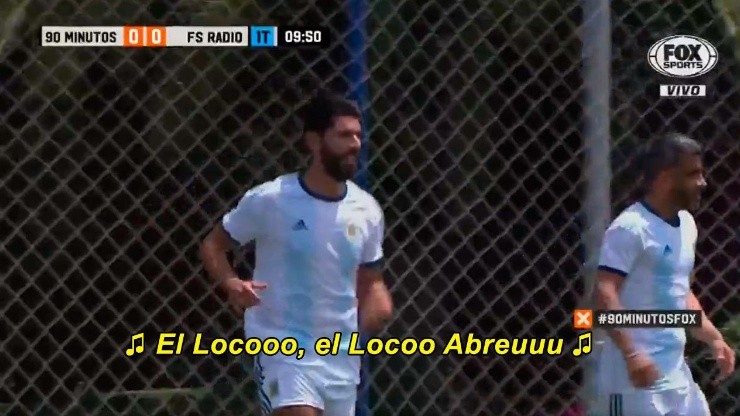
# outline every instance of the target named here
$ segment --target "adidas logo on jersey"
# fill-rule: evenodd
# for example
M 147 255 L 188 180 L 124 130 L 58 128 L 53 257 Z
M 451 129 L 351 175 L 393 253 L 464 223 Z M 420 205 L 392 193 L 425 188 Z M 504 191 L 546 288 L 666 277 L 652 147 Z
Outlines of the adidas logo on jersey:
M 292 228 L 294 231 L 303 230 L 307 230 L 307 227 L 304 221 L 302 219 L 297 222 L 296 222 Z
M 663 255 L 667 255 L 671 254 L 672 250 L 671 250 L 670 246 L 666 245 L 664 249 Z

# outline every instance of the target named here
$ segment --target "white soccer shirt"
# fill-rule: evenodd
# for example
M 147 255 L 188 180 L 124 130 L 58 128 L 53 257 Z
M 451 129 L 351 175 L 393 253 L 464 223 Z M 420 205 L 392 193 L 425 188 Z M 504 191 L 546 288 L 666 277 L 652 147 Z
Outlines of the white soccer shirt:
M 356 295 L 356 272 L 360 265 L 378 264 L 383 258 L 384 215 L 377 201 L 354 183 L 347 181 L 346 193 L 340 198 L 330 199 L 314 194 L 306 187 L 298 173 L 291 173 L 261 184 L 247 191 L 235 208 L 225 215 L 222 222 L 225 229 L 235 241 L 241 244 L 254 240 L 256 248 L 255 280 L 267 283 L 268 287 L 260 293 L 263 303 L 245 311 L 245 333 L 250 337 L 296 338 L 307 355 L 298 361 L 293 357 L 281 358 L 295 364 L 314 367 L 330 380 L 355 383 L 359 382 L 359 356 L 346 356 L 351 333 L 358 331 L 358 321 Z M 336 331 L 343 334 L 339 357 L 320 357 L 314 354 L 314 344 L 319 337 L 331 338 Z
M 624 309 L 644 309 L 667 310 L 686 309 L 690 285 L 690 277 L 694 267 L 697 229 L 693 216 L 687 211 L 680 211 L 676 222 L 670 223 L 660 217 L 643 201 L 630 206 L 617 217 L 606 231 L 600 256 L 599 268 L 620 274 L 625 277 L 620 296 L 620 301 Z M 651 390 L 656 391 L 685 387 L 692 381 L 686 378 L 684 352 L 687 334 L 683 328 L 642 328 L 628 330 L 632 336 L 635 347 L 651 356 L 661 373 L 661 377 Z M 600 388 L 606 393 L 621 393 L 633 391 L 628 375 L 624 358 L 611 339 L 607 337 L 597 362 L 596 376 Z

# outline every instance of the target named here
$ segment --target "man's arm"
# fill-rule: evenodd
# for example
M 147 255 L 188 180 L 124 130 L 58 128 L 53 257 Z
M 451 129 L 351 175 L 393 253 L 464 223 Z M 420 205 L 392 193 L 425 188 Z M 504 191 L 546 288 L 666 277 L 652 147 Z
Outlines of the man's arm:
M 625 360 L 627 370 L 631 384 L 638 388 L 643 388 L 654 384 L 660 376 L 660 372 L 654 362 L 644 352 L 636 349 L 628 329 L 611 329 L 606 331 L 622 354 Z M 615 310 L 623 309 L 619 299 L 619 295 L 624 279 L 628 277 L 625 271 L 632 269 L 628 267 L 620 268 L 600 266 L 597 285 L 597 303 L 600 308 Z M 602 261 L 610 259 L 602 253 Z
M 691 289 L 687 296 L 687 309 L 700 311 L 701 315 L 701 327 L 690 328 L 689 331 L 693 337 L 706 344 L 711 344 L 712 342 L 724 339 L 722 334 L 713 324 L 707 316 L 698 299 Z
M 357 277 L 357 288 L 358 310 L 360 321 L 360 326 L 363 331 L 375 332 L 381 330 L 392 315 L 392 299 L 389 291 L 384 281 L 382 270 L 384 255 L 382 244 L 384 236 L 384 215 L 378 203 L 373 200 L 375 215 L 368 228 L 368 238 L 363 247 L 361 258 L 363 262 L 358 268 Z
M 363 331 L 374 332 L 380 331 L 391 317 L 393 312 L 392 299 L 391 295 L 384 281 L 381 269 L 376 267 L 360 267 L 357 274 L 358 282 L 357 287 L 358 309 L 360 320 L 360 326 Z
M 620 294 L 623 283 L 632 269 L 643 248 L 642 239 L 636 228 L 613 225 L 606 230 L 600 255 L 596 286 L 596 299 L 597 308 L 609 310 L 619 310 L 623 309 L 620 299 Z M 614 329 L 606 331 L 626 358 L 636 353 L 631 337 L 628 331 L 624 329 Z
M 701 315 L 701 327 L 694 327 L 689 329 L 689 333 L 698 340 L 706 344 L 710 344 L 718 340 L 723 340 L 723 335 L 713 324 L 709 319 L 691 287 L 696 282 L 696 276 L 693 272 L 690 277 L 690 284 L 686 301 L 686 307 L 688 310 L 699 311 Z M 686 217 L 690 220 L 691 230 L 691 239 L 690 243 L 693 247 L 695 252 L 698 238 L 698 231 L 694 217 L 690 215 Z
M 623 309 L 619 297 L 621 287 L 625 278 L 619 272 L 613 271 L 607 271 L 602 268 L 597 272 L 596 297 L 597 309 L 614 310 L 619 310 Z M 630 335 L 626 330 L 620 329 L 610 329 L 605 331 L 612 339 L 621 352 L 626 357 L 636 352 Z
M 690 329 L 691 335 L 710 347 L 713 355 L 719 367 L 720 375 L 717 382 L 728 377 L 735 369 L 735 350 L 727 344 L 722 334 L 710 321 L 694 293 L 690 290 L 687 296 L 687 309 L 700 311 L 702 319 L 702 326 Z
M 218 283 L 233 278 L 238 278 L 237 273 L 230 263 L 227 254 L 233 249 L 236 244 L 245 244 L 256 238 L 260 230 L 259 226 L 262 220 L 262 205 L 263 193 L 260 187 L 250 189 L 244 194 L 235 207 L 225 214 L 221 221 L 217 224 L 204 240 L 200 248 L 200 257 L 210 278 Z
M 242 245 L 257 238 L 263 224 L 262 192 L 258 187 L 247 192 L 235 207 L 224 216 L 221 223 L 217 224 L 204 240 L 200 248 L 199 253 L 205 269 L 210 279 L 226 292 L 229 303 L 235 312 L 242 313 L 244 309 L 258 304 L 260 300 L 256 291 L 266 288 L 265 283 L 241 280 L 227 255 L 233 250 L 235 243 Z
M 228 258 L 228 254 L 233 248 L 233 244 L 231 238 L 221 224 L 217 224 L 204 240 L 201 244 L 199 254 L 209 278 L 220 286 L 228 279 L 238 278 L 237 273 L 230 263 Z

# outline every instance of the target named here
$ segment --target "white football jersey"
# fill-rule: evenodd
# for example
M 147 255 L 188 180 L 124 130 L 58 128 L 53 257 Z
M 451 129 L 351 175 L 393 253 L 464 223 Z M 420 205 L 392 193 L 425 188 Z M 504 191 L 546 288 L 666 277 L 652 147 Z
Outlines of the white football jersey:
M 667 221 L 658 216 L 645 202 L 637 202 L 626 209 L 612 222 L 605 234 L 600 256 L 599 269 L 620 273 L 624 279 L 619 299 L 624 309 L 685 310 L 690 289 L 690 277 L 694 268 L 697 228 L 693 217 L 688 211 L 680 211 L 675 221 Z M 685 358 L 686 329 L 681 328 L 642 328 L 629 330 L 636 348 L 650 355 L 661 373 L 661 379 L 649 390 L 660 391 L 688 386 L 693 381 L 687 378 L 684 370 Z M 622 354 L 610 338 L 605 337 L 603 348 L 597 355 L 595 376 L 600 391 L 613 394 L 633 391 Z
M 293 357 L 283 357 L 293 363 L 317 368 L 329 380 L 359 383 L 360 357 L 347 355 L 351 333 L 358 331 L 358 317 L 356 295 L 356 272 L 360 265 L 378 265 L 383 258 L 384 215 L 376 199 L 349 180 L 343 197 L 331 199 L 315 194 L 306 187 L 299 173 L 291 173 L 261 184 L 247 191 L 235 208 L 225 215 L 222 222 L 225 229 L 236 242 L 244 244 L 254 240 L 256 250 L 254 280 L 264 282 L 269 286 L 260 292 L 262 303 L 245 311 L 245 332 L 248 337 L 295 338 L 306 352 L 306 356 L 298 361 Z M 339 357 L 319 357 L 314 352 L 314 343 L 321 337 L 331 338 L 336 331 L 343 334 Z

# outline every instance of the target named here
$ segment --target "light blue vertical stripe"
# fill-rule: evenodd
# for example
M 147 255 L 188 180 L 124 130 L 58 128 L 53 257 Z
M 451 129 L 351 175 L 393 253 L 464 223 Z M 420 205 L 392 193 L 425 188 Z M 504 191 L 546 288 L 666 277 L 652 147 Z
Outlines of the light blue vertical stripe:
M 663 228 L 659 225 L 656 229 L 656 241 L 661 242 L 664 247 L 657 249 L 660 251 L 656 255 L 656 262 L 654 266 L 653 277 L 653 285 L 652 292 L 654 300 L 654 305 L 656 309 L 672 309 L 672 302 L 669 290 L 672 277 L 672 268 L 664 250 L 667 235 Z M 662 369 L 666 368 L 665 354 L 657 354 L 654 358 L 658 368 Z M 655 336 L 658 342 L 661 342 L 660 338 L 666 337 L 666 329 L 662 329 L 655 332 Z M 658 383 L 664 382 L 664 380 L 659 380 Z
M 356 269 L 355 269 L 357 254 L 352 242 L 346 233 L 343 237 L 338 237 L 340 240 L 336 246 L 338 253 L 340 272 L 342 277 L 345 281 L 341 282 L 341 286 L 347 289 L 338 300 L 335 310 L 340 311 L 345 311 L 349 310 L 354 306 L 356 297 L 351 288 L 356 278 Z M 340 351 L 348 351 L 351 337 L 351 333 L 343 333 L 340 345 Z
M 369 11 L 367 0 L 348 0 L 346 4 L 350 28 L 347 38 L 348 51 L 350 55 L 350 61 L 346 68 L 346 76 L 350 84 L 350 97 L 356 100 L 363 113 L 363 124 L 362 145 L 359 158 L 359 167 L 356 179 L 357 184 L 364 189 L 369 190 L 368 168 L 369 156 L 368 131 L 370 127 L 369 113 L 368 109 L 370 102 L 369 98 L 368 73 L 365 50 L 369 44 L 366 34 L 366 21 Z M 356 408 L 356 416 L 368 416 L 370 412 L 369 381 L 370 370 L 368 357 L 363 354 L 362 361 L 361 381 Z M 365 345 L 366 337 L 363 335 L 361 343 Z
M 671 294 L 676 269 L 673 263 L 678 260 L 681 248 L 680 246 L 674 246 L 670 237 L 671 232 L 664 223 L 656 229 L 656 240 L 663 246 L 659 248 L 653 276 L 654 281 L 653 290 L 655 308 L 662 310 L 674 310 L 680 308 L 675 294 Z M 658 368 L 664 371 L 675 363 L 676 355 L 684 352 L 678 350 L 681 329 L 666 328 L 657 330 L 655 334 L 658 343 L 666 348 L 662 354 L 656 354 L 654 358 Z M 659 384 L 672 382 L 665 377 L 657 383 Z M 656 384 L 656 388 L 661 387 Z
M 663 243 L 664 247 L 660 249 L 659 258 L 655 266 L 654 276 L 655 280 L 655 286 L 653 294 L 655 298 L 656 309 L 676 309 L 675 301 L 669 290 L 671 288 L 674 270 L 669 258 L 671 254 L 665 251 L 678 249 L 667 244 Z M 667 241 L 666 236 L 662 232 L 657 241 Z
M 283 263 L 285 268 L 285 289 L 289 296 L 286 300 L 285 317 L 286 328 L 291 335 L 295 337 L 301 347 L 307 349 L 312 348 L 313 343 L 310 334 L 314 329 L 314 320 L 315 312 L 313 286 L 307 282 L 317 281 L 305 273 L 315 269 L 310 263 L 316 259 L 315 245 L 317 233 L 322 232 L 317 213 L 317 205 L 313 203 L 308 203 L 301 206 L 300 217 L 305 223 L 306 229 L 290 231 L 293 244 L 301 245 L 299 253 L 285 250 Z M 293 224 L 285 224 L 289 227 L 293 227 Z

